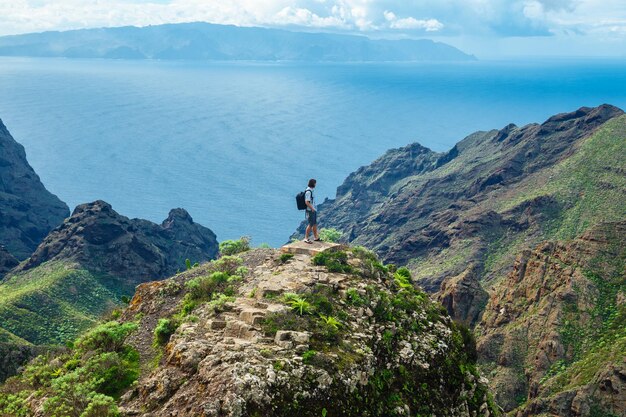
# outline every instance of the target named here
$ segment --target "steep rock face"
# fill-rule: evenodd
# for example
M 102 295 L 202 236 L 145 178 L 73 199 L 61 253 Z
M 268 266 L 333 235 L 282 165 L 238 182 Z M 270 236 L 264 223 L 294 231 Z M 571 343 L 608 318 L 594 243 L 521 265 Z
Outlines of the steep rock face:
M 69 215 L 69 210 L 66 204 L 61 201 L 44 187 L 39 178 L 27 161 L 24 149 L 20 144 L 15 141 L 0 119 L 0 243 L 15 257 L 20 260 L 27 258 L 48 233 Z
M 372 248 L 387 261 L 403 264 L 408 262 L 424 288 L 431 292 L 438 291 L 444 278 L 461 274 L 470 262 L 478 263 L 482 268 L 480 280 L 488 282 L 507 273 L 518 250 L 554 236 L 573 238 L 599 219 L 623 219 L 626 196 L 621 187 L 626 169 L 623 159 L 615 156 L 626 152 L 626 121 L 621 110 L 608 105 L 586 108 L 552 117 L 542 124 L 533 124 L 522 127 L 510 125 L 499 131 L 479 132 L 467 137 L 445 154 L 438 154 L 417 145 L 390 151 L 372 164 L 350 175 L 337 191 L 337 198 L 319 205 L 320 220 L 325 227 L 336 227 L 342 231 L 346 241 Z M 606 202 L 606 207 L 586 203 L 596 198 Z M 608 157 L 600 154 L 606 149 Z
M 0 278 L 2 278 L 7 272 L 16 267 L 19 263 L 16 258 L 13 257 L 4 246 L 0 246 Z
M 482 287 L 479 281 L 480 268 L 476 265 L 472 264 L 465 271 L 458 275 L 444 280 L 441 286 L 441 289 L 436 295 L 437 300 L 445 307 L 452 318 L 471 327 L 478 321 L 483 310 L 489 298 L 488 294 Z
M 102 201 L 77 206 L 71 217 L 48 235 L 29 259 L 14 272 L 30 270 L 46 262 L 58 260 L 75 261 L 92 271 L 104 273 L 119 277 L 133 284 L 161 278 L 174 274 L 178 270 L 185 270 L 185 260 L 189 258 L 193 262 L 210 260 L 217 256 L 218 246 L 215 234 L 210 230 L 193 222 L 191 217 L 184 209 L 175 209 L 170 212 L 168 218 L 160 225 L 144 220 L 127 218 L 116 213 L 109 204 Z
M 447 415 L 452 416 L 493 415 L 498 412 L 489 401 L 484 386 L 485 381 L 473 371 L 473 345 L 425 294 L 412 290 L 399 290 L 391 276 L 380 271 L 374 274 L 363 265 L 372 259 L 347 255 L 353 274 L 330 272 L 325 267 L 312 265 L 310 255 L 299 254 L 285 261 L 276 250 L 255 250 L 242 255 L 244 270 L 242 278 L 230 279 L 222 291 L 232 294 L 221 307 L 215 302 L 223 296 L 214 291 L 208 302 L 197 302 L 188 320 L 181 312 L 189 309 L 190 290 L 217 271 L 241 271 L 236 260 L 228 259 L 201 266 L 165 281 L 142 284 L 122 317 L 124 323 L 138 320 L 139 330 L 127 341 L 140 352 L 142 363 L 159 363 L 155 369 L 148 368 L 137 383 L 120 400 L 120 413 L 129 416 L 303 416 L 335 416 Z M 151 343 L 155 329 L 163 319 L 180 324 L 162 349 Z M 302 316 L 290 300 L 308 300 Z M 325 316 L 338 320 L 336 325 L 326 324 Z
M 517 416 L 530 416 L 545 413 L 562 416 L 589 416 L 593 410 L 620 415 L 626 415 L 626 335 L 624 331 L 626 323 L 626 222 L 600 224 L 576 240 L 565 242 L 545 242 L 533 250 L 523 251 L 507 278 L 494 287 L 478 329 L 478 348 L 480 360 L 486 372 L 490 372 L 491 384 L 499 404 Z

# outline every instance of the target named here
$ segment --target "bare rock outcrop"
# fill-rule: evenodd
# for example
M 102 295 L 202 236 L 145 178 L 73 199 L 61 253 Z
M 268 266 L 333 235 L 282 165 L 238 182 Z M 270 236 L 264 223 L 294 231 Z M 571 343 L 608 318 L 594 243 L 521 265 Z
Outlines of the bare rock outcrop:
M 24 147 L 15 141 L 0 119 L 0 244 L 5 246 L 12 255 L 19 260 L 27 258 L 36 248 L 46 235 L 69 215 L 69 210 L 66 204 L 46 189 L 37 175 L 27 161 Z
M 545 242 L 533 250 L 524 251 L 518 258 L 511 273 L 493 289 L 478 329 L 478 351 L 483 368 L 487 373 L 499 404 L 519 417 L 546 413 L 566 417 L 586 417 L 592 415 L 593 410 L 620 415 L 626 414 L 624 406 L 626 376 L 626 338 L 622 335 L 626 311 L 623 301 L 625 293 L 626 222 L 602 224 L 588 231 L 578 239 L 568 242 Z
M 215 234 L 211 230 L 193 222 L 191 217 L 183 208 L 170 211 L 168 218 L 160 225 L 142 219 L 130 219 L 115 212 L 109 204 L 103 201 L 98 201 L 77 206 L 71 216 L 47 236 L 30 258 L 14 272 L 20 272 L 34 268 L 45 262 L 57 260 L 74 261 L 92 271 L 104 273 L 121 278 L 135 285 L 147 281 L 166 277 L 185 269 L 185 260 L 190 259 L 193 263 L 214 259 L 218 252 L 218 245 Z

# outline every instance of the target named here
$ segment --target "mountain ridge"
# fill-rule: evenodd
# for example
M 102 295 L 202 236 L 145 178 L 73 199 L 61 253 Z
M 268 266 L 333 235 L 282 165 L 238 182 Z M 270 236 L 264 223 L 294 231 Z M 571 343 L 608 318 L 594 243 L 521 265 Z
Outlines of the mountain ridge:
M 147 59 L 253 60 L 270 61 L 297 61 L 314 62 L 318 61 L 351 62 L 376 61 L 476 60 L 472 57 L 449 45 L 424 39 L 418 40 L 376 40 L 361 36 L 324 33 L 296 32 L 279 29 L 212 24 L 203 22 L 158 25 L 141 27 L 130 26 L 111 28 L 82 29 L 60 32 L 46 32 L 0 37 L 0 56 L 52 56 L 94 58 Z
M 24 147 L 13 138 L 4 124 L 0 119 L 0 243 L 10 255 L 20 260 L 27 258 L 48 233 L 69 215 L 69 208 L 55 195 L 49 192 L 42 183 L 39 177 L 28 163 Z M 0 266 L 0 279 L 3 272 L 7 268 Z

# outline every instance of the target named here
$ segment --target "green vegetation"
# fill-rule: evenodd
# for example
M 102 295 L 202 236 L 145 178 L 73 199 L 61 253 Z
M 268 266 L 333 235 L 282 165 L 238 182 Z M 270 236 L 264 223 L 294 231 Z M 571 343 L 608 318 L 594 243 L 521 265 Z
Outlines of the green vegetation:
M 299 297 L 295 297 L 297 298 L 291 300 L 289 303 L 294 311 L 296 311 L 299 315 L 310 314 L 312 311 L 312 307 L 310 303 L 304 299 Z
M 360 246 L 353 247 L 351 251 L 355 258 L 361 261 L 361 274 L 366 278 L 380 278 L 389 272 L 393 272 L 395 269 L 394 265 L 390 268 L 379 261 L 375 253 Z
M 224 241 L 219 244 L 219 249 L 220 255 L 224 256 L 229 256 L 244 252 L 250 250 L 250 238 L 245 236 L 237 240 L 228 240 Z
M 284 264 L 291 260 L 294 256 L 294 254 L 290 253 L 282 253 L 279 258 L 280 263 L 283 264 Z
M 626 303 L 618 304 L 618 297 L 626 295 L 626 258 L 621 235 L 606 236 L 612 247 L 610 251 L 590 261 L 591 268 L 583 271 L 584 276 L 594 285 L 596 292 L 593 308 L 588 314 L 593 325 L 585 324 L 581 317 L 581 313 L 575 303 L 566 304 L 564 311 L 564 321 L 560 330 L 564 346 L 571 352 L 571 356 L 566 360 L 557 361 L 540 381 L 554 393 L 590 383 L 598 372 L 612 363 L 620 361 L 626 351 Z
M 61 262 L 48 262 L 26 272 L 7 277 L 0 286 L 0 326 L 8 333 L 34 344 L 62 344 L 74 338 L 80 333 L 96 324 L 100 317 L 121 304 L 114 301 L 134 292 L 133 288 L 110 276 L 96 274 L 73 264 Z
M 154 330 L 154 345 L 165 345 L 169 340 L 171 335 L 175 332 L 177 327 L 178 327 L 177 323 L 173 320 L 162 318 L 158 320 L 158 323 Z
M 346 292 L 346 300 L 350 306 L 351 305 L 357 307 L 361 306 L 365 304 L 365 300 L 364 299 L 356 288 L 349 288 Z
M 343 234 L 342 232 L 336 229 L 332 228 L 322 228 L 319 232 L 319 236 L 322 241 L 327 242 L 335 243 L 339 241 L 341 238 Z
M 348 263 L 348 256 L 346 252 L 342 251 L 325 251 L 317 254 L 313 256 L 312 261 L 314 265 L 321 265 L 325 266 L 329 272 L 350 273 L 354 270 Z
M 138 327 L 133 323 L 108 322 L 92 329 L 79 338 L 71 349 L 54 359 L 44 356 L 39 357 L 29 364 L 21 375 L 9 379 L 0 389 L 0 415 L 23 417 L 32 416 L 33 412 L 29 405 L 32 400 L 43 400 L 42 406 L 45 414 L 50 416 L 111 417 L 120 415 L 115 400 L 139 377 L 139 356 L 136 350 L 125 344 L 126 337 Z

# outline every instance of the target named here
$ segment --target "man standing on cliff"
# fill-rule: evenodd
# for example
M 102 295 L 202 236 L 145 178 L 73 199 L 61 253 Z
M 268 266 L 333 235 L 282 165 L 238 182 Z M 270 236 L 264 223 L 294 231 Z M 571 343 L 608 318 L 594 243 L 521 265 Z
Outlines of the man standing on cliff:
M 316 185 L 316 179 L 309 179 L 308 186 L 305 191 L 306 216 L 308 223 L 305 233 L 305 237 L 304 242 L 310 244 L 313 242 L 308 238 L 312 230 L 315 242 L 320 240 L 318 232 L 317 221 L 317 213 L 314 201 L 313 191 Z

